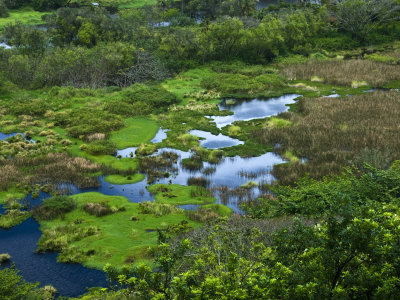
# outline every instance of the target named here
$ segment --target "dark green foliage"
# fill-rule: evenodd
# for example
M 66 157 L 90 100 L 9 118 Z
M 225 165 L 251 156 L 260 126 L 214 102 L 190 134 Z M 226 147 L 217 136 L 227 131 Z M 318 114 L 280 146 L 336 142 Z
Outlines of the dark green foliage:
M 36 288 L 39 283 L 28 283 L 19 275 L 19 271 L 13 267 L 0 270 L 0 298 L 9 300 L 26 299 L 31 299 L 35 300 L 44 299 L 40 292 Z
M 5 18 L 9 16 L 8 10 L 6 5 L 4 1 L 5 0 L 1 0 L 0 3 L 0 18 Z
M 67 0 L 32 0 L 32 5 L 34 9 L 39 11 L 43 11 L 60 8 L 61 7 L 66 5 L 69 1 Z
M 33 213 L 35 218 L 39 220 L 51 220 L 63 215 L 64 214 L 73 210 L 76 206 L 76 204 L 72 198 L 68 196 L 55 196 L 44 200 L 41 206 L 35 207 Z
M 89 153 L 95 155 L 101 155 L 105 154 L 110 155 L 114 155 L 116 152 L 116 148 L 115 144 L 107 140 L 96 140 L 87 145 L 84 150 Z
M 48 41 L 46 35 L 42 30 L 34 28 L 24 25 L 19 21 L 15 23 L 10 23 L 4 26 L 2 30 L 2 34 L 9 44 L 18 48 L 22 54 L 37 54 L 43 52 L 48 46 Z
M 83 108 L 67 112 L 62 112 L 55 114 L 54 121 L 58 124 L 67 127 L 67 134 L 73 137 L 82 138 L 91 134 L 96 133 L 109 133 L 110 131 L 117 130 L 123 127 L 123 123 L 122 119 L 118 116 L 107 112 L 96 109 L 88 108 Z
M 5 3 L 8 8 L 12 9 L 19 8 L 30 3 L 32 1 L 30 0 L 4 0 Z
M 159 86 L 149 86 L 142 84 L 136 84 L 125 90 L 122 92 L 123 100 L 134 105 L 137 103 L 143 105 L 145 104 L 151 107 L 157 108 L 166 107 L 177 102 L 176 96 L 163 88 Z

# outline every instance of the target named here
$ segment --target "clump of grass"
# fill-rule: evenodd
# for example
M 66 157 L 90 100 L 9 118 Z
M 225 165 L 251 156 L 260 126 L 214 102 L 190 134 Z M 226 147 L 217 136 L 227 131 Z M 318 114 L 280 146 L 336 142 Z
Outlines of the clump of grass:
M 199 170 L 203 167 L 203 163 L 202 158 L 198 155 L 192 155 L 190 158 L 182 159 L 181 164 L 182 162 L 182 167 L 189 170 L 196 171 L 194 170 Z
M 21 223 L 27 219 L 31 216 L 31 213 L 27 211 L 22 211 L 19 209 L 10 209 L 6 211 L 6 214 L 0 214 L 0 228 L 7 229 L 17 225 Z
M 186 211 L 186 214 L 190 220 L 203 223 L 211 221 L 216 219 L 220 216 L 217 213 L 210 209 L 208 209 L 200 207 L 196 210 L 190 210 Z
M 157 150 L 157 146 L 153 144 L 141 144 L 136 150 L 136 155 L 148 155 L 152 154 Z
M 139 163 L 139 168 L 140 172 L 147 174 L 148 183 L 153 183 L 160 178 L 169 177 L 171 172 L 175 172 L 178 170 L 174 166 L 177 160 L 177 155 L 170 152 L 164 152 L 160 155 L 154 156 L 142 156 L 138 157 Z
M 307 173 L 314 178 L 320 178 L 329 174 L 339 174 L 345 166 L 349 165 L 349 161 L 355 161 L 361 155 L 365 158 L 370 155 L 372 162 L 385 160 L 383 164 L 388 165 L 400 156 L 398 121 L 400 117 L 400 100 L 399 93 L 394 91 L 378 91 L 351 97 L 334 99 L 330 98 L 304 99 L 299 105 L 301 115 L 294 113 L 288 113 L 284 116 L 294 122 L 294 126 L 279 128 L 263 128 L 255 132 L 254 136 L 259 142 L 271 145 L 278 143 L 282 146 L 278 150 L 281 154 L 293 152 L 298 156 L 308 158 L 308 162 L 293 161 L 288 164 L 282 164 L 274 167 L 273 173 L 282 184 L 290 184 Z M 372 153 L 377 151 L 385 154 L 378 157 Z M 365 149 L 369 149 L 369 155 L 365 154 Z
M 1 254 L 0 255 L 0 264 L 6 263 L 10 261 L 11 257 L 8 253 L 3 253 Z
M 76 203 L 72 198 L 68 196 L 63 195 L 61 196 L 56 196 L 43 200 L 42 205 L 34 208 L 33 213 L 34 217 L 39 220 L 51 220 L 63 215 L 68 212 L 72 211 L 76 207 Z
M 202 172 L 203 174 L 207 176 L 208 175 L 210 175 L 216 172 L 216 168 L 214 167 L 206 167 L 208 168 L 204 168 Z
M 400 78 L 400 68 L 397 66 L 369 60 L 311 60 L 304 64 L 296 64 L 290 65 L 282 69 L 281 73 L 289 79 L 292 80 L 301 80 L 299 79 L 310 80 L 316 76 L 321 79 L 326 83 L 330 84 L 346 86 L 351 86 L 354 81 L 362 82 L 364 81 L 374 87 L 382 87 L 390 82 Z
M 185 212 L 189 219 L 195 221 L 203 223 L 206 222 L 212 221 L 219 217 L 229 216 L 232 215 L 233 211 L 232 209 L 224 205 L 220 204 L 207 204 L 209 205 L 204 205 L 200 207 L 196 210 L 189 210 L 185 211 Z
M 177 208 L 177 207 L 173 205 L 160 203 L 145 201 L 138 204 L 138 212 L 141 214 L 152 214 L 157 217 L 159 217 L 175 213 L 180 213 L 184 210 Z
M 115 144 L 107 140 L 99 139 L 95 140 L 82 149 L 90 154 L 95 155 L 114 155 L 116 151 L 116 147 Z
M 48 229 L 43 229 L 42 235 L 37 244 L 39 252 L 51 251 L 55 251 L 62 252 L 68 249 L 69 244 L 80 240 L 86 237 L 96 235 L 99 230 L 96 226 L 80 227 L 74 224 L 69 224 L 68 226 L 64 225 L 55 226 Z
M 84 211 L 85 211 L 90 214 L 99 217 L 105 216 L 113 213 L 113 210 L 105 203 L 85 203 L 83 207 Z
M 209 180 L 203 177 L 189 177 L 187 181 L 187 184 L 190 186 L 196 186 L 207 187 L 209 184 Z
M 199 197 L 211 197 L 213 196 L 212 192 L 208 190 L 204 187 L 200 186 L 194 186 L 190 191 L 190 195 L 192 198 Z

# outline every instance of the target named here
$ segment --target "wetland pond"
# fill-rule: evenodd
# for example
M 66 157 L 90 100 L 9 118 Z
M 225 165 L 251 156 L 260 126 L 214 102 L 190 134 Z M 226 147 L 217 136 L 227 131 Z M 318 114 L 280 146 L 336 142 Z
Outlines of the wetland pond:
M 34 282 L 39 281 L 41 286 L 52 285 L 64 296 L 76 296 L 85 292 L 87 287 L 100 286 L 106 286 L 105 274 L 101 271 L 86 268 L 78 264 L 57 263 L 57 253 L 47 253 L 41 254 L 35 253 L 37 242 L 41 235 L 38 223 L 34 219 L 30 218 L 21 224 L 8 230 L 0 229 L 0 253 L 9 253 L 15 266 L 21 271 L 21 275 L 28 281 Z M 154 155 L 158 155 L 165 151 L 174 152 L 179 156 L 174 167 L 175 171 L 167 178 L 160 179 L 157 183 L 171 183 L 183 185 L 187 185 L 190 178 L 197 177 L 204 177 L 209 183 L 209 187 L 214 193 L 218 203 L 224 204 L 232 208 L 235 212 L 240 213 L 239 205 L 241 200 L 247 197 L 254 197 L 261 193 L 256 186 L 244 189 L 244 194 L 228 192 L 242 186 L 251 180 L 253 184 L 260 183 L 270 183 L 275 179 L 270 173 L 274 165 L 286 162 L 279 155 L 269 152 L 257 157 L 243 158 L 238 156 L 223 158 L 219 164 L 212 164 L 205 162 L 200 170 L 194 171 L 188 170 L 182 167 L 182 159 L 189 158 L 194 153 L 166 148 L 161 148 Z M 216 123 L 217 127 L 221 128 L 239 120 L 249 120 L 269 117 L 288 110 L 288 104 L 293 104 L 299 95 L 292 94 L 265 100 L 256 99 L 246 100 L 224 101 L 219 105 L 220 109 L 228 109 L 232 111 L 233 115 L 222 117 L 211 117 Z M 68 189 L 71 194 L 94 191 L 109 195 L 116 195 L 125 196 L 132 202 L 153 201 L 153 196 L 147 190 L 147 180 L 132 184 L 120 185 L 114 185 L 106 182 L 102 175 L 99 179 L 101 185 L 97 188 L 80 189 L 70 184 L 60 184 L 60 188 Z M 217 136 L 205 131 L 194 130 L 190 133 L 202 138 L 201 145 L 207 148 L 214 149 L 243 144 L 243 142 L 221 134 Z M 50 195 L 41 192 L 38 198 L 33 200 L 30 195 L 25 199 L 32 205 L 37 205 Z M 128 157 L 134 156 L 136 147 L 118 150 L 117 156 Z M 165 139 L 167 130 L 160 129 L 151 142 L 158 143 Z M 0 141 L 16 134 L 0 134 Z M 183 209 L 196 209 L 197 205 L 184 205 Z

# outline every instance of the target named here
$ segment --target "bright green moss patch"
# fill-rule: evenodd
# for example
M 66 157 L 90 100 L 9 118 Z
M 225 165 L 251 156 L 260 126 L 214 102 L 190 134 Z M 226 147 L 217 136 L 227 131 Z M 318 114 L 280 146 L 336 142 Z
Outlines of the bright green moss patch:
M 391 89 L 400 89 L 400 80 L 397 80 L 393 81 L 385 86 L 384 87 L 384 88 Z
M 130 170 L 134 170 L 137 168 L 138 164 L 137 160 L 133 158 L 123 158 L 119 159 L 113 156 L 109 155 L 98 155 L 98 156 L 90 154 L 80 150 L 78 145 L 74 145 L 68 149 L 71 155 L 76 156 L 83 157 L 88 159 L 92 161 L 118 170 L 124 170 L 122 171 Z
M 135 173 L 137 174 L 125 176 L 119 175 L 109 175 L 104 178 L 108 183 L 120 185 L 136 183 L 141 181 L 144 180 L 145 176 L 144 175 L 140 173 Z
M 8 200 L 13 199 L 19 200 L 25 197 L 26 195 L 26 194 L 22 192 L 15 187 L 12 187 L 6 191 L 0 191 L 0 205 L 5 204 Z
M 213 211 L 221 216 L 230 216 L 233 212 L 233 210 L 229 207 L 225 205 L 221 204 L 206 204 L 208 205 L 203 205 L 202 208 L 207 209 L 209 209 Z
M 283 156 L 283 157 L 291 162 L 299 162 L 300 159 L 296 156 L 290 151 L 286 151 Z
M 130 118 L 125 120 L 125 127 L 120 130 L 116 131 L 111 134 L 110 141 L 116 144 L 117 149 L 122 149 L 134 146 L 138 146 L 139 144 L 149 142 L 156 134 L 159 129 L 159 125 L 155 122 L 151 120 L 147 119 L 135 118 Z
M 45 13 L 36 11 L 29 7 L 24 7 L 19 9 L 9 10 L 9 14 L 10 16 L 6 18 L 0 18 L 0 28 L 5 26 L 6 24 L 10 23 L 14 23 L 17 21 L 27 25 L 38 25 L 43 24 L 42 18 L 41 17 L 47 13 Z
M 172 93 L 176 95 L 181 102 L 182 105 L 186 105 L 189 100 L 195 100 L 197 93 L 205 89 L 201 85 L 202 80 L 217 73 L 206 67 L 202 67 L 183 72 L 178 75 L 173 79 L 164 81 L 162 85 L 165 89 Z
M 106 196 L 99 193 L 92 192 L 72 196 L 77 206 L 74 210 L 64 215 L 63 219 L 59 218 L 49 221 L 41 221 L 40 223 L 43 234 L 38 244 L 39 251 L 60 251 L 59 261 L 82 263 L 86 266 L 101 269 L 107 262 L 117 267 L 121 267 L 125 264 L 136 264 L 150 259 L 149 248 L 157 245 L 157 228 L 164 229 L 171 225 L 178 224 L 183 221 L 187 221 L 189 226 L 197 227 L 198 223 L 190 221 L 180 210 L 164 215 L 143 214 L 138 210 L 139 204 L 129 202 L 125 197 L 117 196 Z M 85 211 L 83 208 L 98 204 L 108 207 L 113 213 L 99 217 Z
M 8 229 L 14 226 L 18 225 L 27 219 L 31 216 L 30 212 L 13 209 L 14 210 L 7 210 L 5 214 L 0 214 L 0 228 L 7 229 Z
M 293 124 L 291 121 L 280 118 L 274 117 L 272 117 L 266 122 L 265 127 L 280 128 L 284 128 L 290 126 L 294 125 Z
M 164 184 L 156 184 L 148 187 L 149 192 L 154 193 L 156 202 L 172 204 L 176 205 L 197 204 L 206 204 L 215 202 L 216 200 L 207 190 L 201 187 L 193 186 L 185 186 L 174 184 L 170 185 Z

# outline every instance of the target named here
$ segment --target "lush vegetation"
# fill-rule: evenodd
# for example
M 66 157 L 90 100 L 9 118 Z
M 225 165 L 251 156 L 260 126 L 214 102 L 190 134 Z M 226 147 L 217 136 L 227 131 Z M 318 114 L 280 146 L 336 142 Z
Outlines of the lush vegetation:
M 203 0 L 160 1 L 128 0 L 77 1 L 55 0 L 0 0 L 0 20 L 1 40 L 11 47 L 0 47 L 0 133 L 17 133 L 0 141 L 0 228 L 11 228 L 32 216 L 39 222 L 42 235 L 37 244 L 38 252 L 56 251 L 59 262 L 78 263 L 105 271 L 110 285 L 89 290 L 81 299 L 395 299 L 399 296 L 399 209 L 400 159 L 398 124 L 400 77 L 399 0 L 296 1 L 273 4 L 261 9 L 254 0 L 207 1 Z M 287 112 L 269 118 L 238 121 L 219 129 L 210 116 L 230 116 L 232 111 L 218 108 L 220 101 L 233 106 L 238 99 L 278 97 L 289 93 L 300 95 Z M 279 154 L 286 162 L 272 167 L 276 182 L 267 185 L 266 171 L 238 173 L 248 182 L 234 188 L 216 185 L 208 179 L 229 156 L 254 157 L 269 151 Z M 25 282 L 14 267 L 5 264 L 0 271 L 0 299 L 52 299 L 57 291 L 52 287 Z M 189 132 L 196 129 L 245 141 L 243 145 L 219 149 L 206 149 L 200 146 L 201 139 Z M 145 179 L 148 184 L 136 193 L 143 196 L 146 188 L 155 201 L 128 202 L 129 189 Z M 128 198 L 80 191 L 99 187 L 103 179 L 109 183 L 109 194 L 125 192 Z M 187 185 L 172 184 L 180 169 L 198 174 L 187 177 Z M 44 199 L 34 209 L 23 199 L 28 195 Z M 163 141 L 151 142 L 160 128 L 168 130 Z M 0 254 L 0 264 L 13 262 L 13 254 Z M 131 153 L 124 158 L 116 152 L 132 147 Z M 183 159 L 172 149 L 191 152 Z

